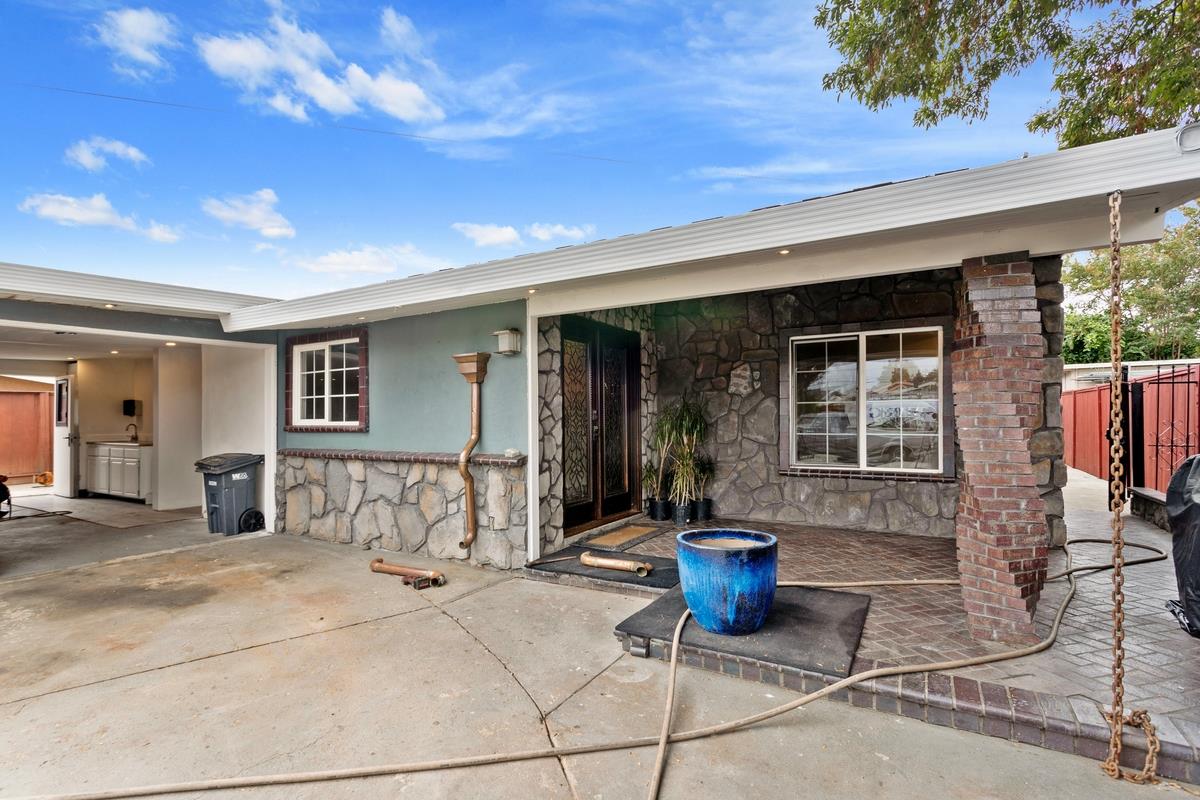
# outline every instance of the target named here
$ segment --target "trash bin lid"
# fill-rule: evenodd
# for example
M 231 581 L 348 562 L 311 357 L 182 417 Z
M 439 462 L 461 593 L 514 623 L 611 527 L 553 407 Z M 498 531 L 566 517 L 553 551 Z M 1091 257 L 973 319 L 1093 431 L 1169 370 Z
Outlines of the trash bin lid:
M 211 474 L 221 474 L 248 466 L 261 463 L 265 460 L 263 455 L 244 453 L 225 453 L 208 456 L 195 462 L 196 471 Z

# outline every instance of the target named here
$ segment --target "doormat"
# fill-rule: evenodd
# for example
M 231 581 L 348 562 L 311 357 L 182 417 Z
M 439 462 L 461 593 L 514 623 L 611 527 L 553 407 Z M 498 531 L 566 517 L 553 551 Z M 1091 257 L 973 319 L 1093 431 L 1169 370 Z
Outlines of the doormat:
M 574 545 L 549 555 L 544 559 L 526 565 L 526 569 L 545 573 L 582 576 L 594 580 L 658 589 L 667 589 L 677 585 L 680 580 L 676 559 L 622 553 L 614 551 L 605 551 L 598 548 Z M 635 573 L 587 566 L 579 562 L 578 555 L 591 550 L 598 556 L 635 560 L 652 564 L 654 568 L 646 577 L 639 577 Z
M 616 549 L 634 539 L 656 532 L 661 532 L 660 528 L 648 526 L 631 525 L 596 536 L 580 544 L 584 546 L 609 549 Z
M 692 618 L 685 627 L 681 641 L 683 646 L 841 677 L 847 677 L 860 642 L 871 598 L 867 595 L 799 587 L 778 587 L 771 611 L 763 628 L 747 636 L 724 636 L 705 631 Z M 681 590 L 677 587 L 667 592 L 616 626 L 615 633 L 623 641 L 636 637 L 661 642 L 669 648 L 676 624 L 687 606 Z

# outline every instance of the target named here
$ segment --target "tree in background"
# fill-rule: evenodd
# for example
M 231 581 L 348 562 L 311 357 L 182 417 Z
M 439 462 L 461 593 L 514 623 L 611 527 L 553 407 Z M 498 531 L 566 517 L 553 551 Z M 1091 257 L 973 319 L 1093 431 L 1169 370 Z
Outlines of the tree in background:
M 848 94 L 875 111 L 897 100 L 917 100 L 914 123 L 928 128 L 949 117 L 980 119 L 987 115 L 990 89 L 1001 76 L 1017 74 L 1043 57 L 1052 66 L 1057 102 L 1034 115 L 1027 124 L 1032 132 L 1054 132 L 1063 148 L 1171 127 L 1200 116 L 1200 0 L 1027 0 L 823 0 L 814 22 L 828 32 L 829 40 L 842 56 L 842 65 L 824 77 L 824 88 Z M 1078 19 L 1107 11 L 1096 22 L 1080 26 Z
M 1191 358 L 1200 357 L 1200 207 L 1192 204 L 1182 208 L 1184 222 L 1167 229 L 1163 239 L 1153 244 L 1130 246 L 1122 249 L 1123 290 L 1125 318 L 1123 344 L 1126 358 L 1134 360 Z M 1063 353 L 1066 363 L 1095 363 L 1109 360 L 1109 322 L 1107 310 L 1110 265 L 1108 251 L 1094 251 L 1083 259 L 1069 258 L 1064 262 L 1063 283 L 1067 293 L 1067 310 Z

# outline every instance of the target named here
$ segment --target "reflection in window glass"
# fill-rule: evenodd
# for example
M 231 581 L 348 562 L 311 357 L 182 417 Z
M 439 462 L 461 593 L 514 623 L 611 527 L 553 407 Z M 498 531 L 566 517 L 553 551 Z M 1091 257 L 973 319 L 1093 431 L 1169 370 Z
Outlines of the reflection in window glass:
M 794 340 L 792 346 L 794 463 L 801 465 L 854 466 L 900 470 L 938 470 L 940 463 L 940 407 L 941 331 L 927 330 Z M 859 397 L 860 353 L 863 397 Z

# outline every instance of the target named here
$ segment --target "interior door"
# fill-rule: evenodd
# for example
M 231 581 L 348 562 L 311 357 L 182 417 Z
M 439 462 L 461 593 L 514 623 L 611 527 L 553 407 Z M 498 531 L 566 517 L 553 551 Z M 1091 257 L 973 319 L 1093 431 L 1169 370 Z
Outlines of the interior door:
M 638 489 L 639 393 L 639 335 L 578 317 L 564 317 L 563 322 L 563 344 L 561 381 L 563 401 L 563 429 L 562 452 L 564 492 L 564 524 L 569 532 L 608 517 L 635 509 L 640 502 Z
M 53 460 L 54 494 L 65 497 L 76 497 L 78 490 L 79 438 L 73 375 L 56 378 L 54 399 Z

